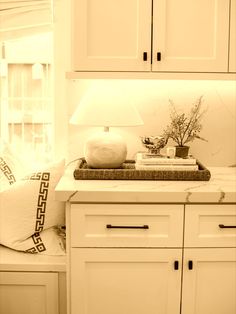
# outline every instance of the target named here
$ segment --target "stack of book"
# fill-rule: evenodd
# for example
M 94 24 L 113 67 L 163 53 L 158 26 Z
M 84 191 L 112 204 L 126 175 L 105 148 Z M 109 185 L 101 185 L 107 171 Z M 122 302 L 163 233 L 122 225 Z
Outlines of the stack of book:
M 145 153 L 137 153 L 136 157 L 135 168 L 137 170 L 159 170 L 163 171 L 167 170 L 172 171 L 197 171 L 198 169 L 197 161 L 196 159 L 192 157 L 182 158 L 177 157 L 171 158 L 159 156 L 152 155 Z

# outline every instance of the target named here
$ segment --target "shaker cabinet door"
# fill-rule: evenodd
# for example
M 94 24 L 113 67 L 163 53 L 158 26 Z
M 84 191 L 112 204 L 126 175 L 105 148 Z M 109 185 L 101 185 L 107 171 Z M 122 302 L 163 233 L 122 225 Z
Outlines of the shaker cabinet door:
M 58 274 L 54 273 L 16 272 L 0 272 L 0 314 L 5 314 L 59 314 L 58 299 Z
M 182 249 L 87 249 L 75 248 L 71 250 L 71 314 L 147 314 L 179 314 L 180 310 L 181 272 L 181 263 Z
M 177 0 L 153 0 L 153 60 L 152 71 L 159 71 L 196 72 L 227 72 L 228 68 L 228 51 L 229 29 L 229 0 Z
M 72 13 L 72 26 L 72 65 L 73 71 L 146 71 L 150 70 L 151 64 L 151 18 L 152 8 L 151 10 L 152 1 L 150 0 L 92 0 L 73 0 Z
M 234 248 L 203 248 L 199 249 L 184 249 L 183 279 L 182 304 L 182 314 L 236 314 L 236 249 Z

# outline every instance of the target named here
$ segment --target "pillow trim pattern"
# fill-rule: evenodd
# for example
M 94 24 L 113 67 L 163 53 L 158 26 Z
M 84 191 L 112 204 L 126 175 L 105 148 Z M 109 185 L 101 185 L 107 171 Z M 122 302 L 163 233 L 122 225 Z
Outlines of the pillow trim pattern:
M 5 177 L 6 177 L 10 185 L 16 182 L 16 179 L 12 172 L 11 168 L 9 166 L 6 162 L 1 156 L 0 158 L 0 169 Z
M 25 251 L 32 254 L 41 252 L 46 251 L 46 248 L 44 244 L 40 235 L 40 232 L 43 231 L 45 218 L 46 209 L 49 186 L 50 178 L 50 173 L 48 172 L 36 172 L 24 178 L 24 180 L 40 180 L 39 192 L 38 197 L 37 205 L 36 218 L 35 229 L 35 233 L 31 236 L 35 246 L 29 249 Z
M 25 252 L 35 254 L 45 251 L 46 251 L 46 248 L 44 244 L 40 235 L 40 233 L 34 233 L 31 237 L 35 245 L 35 247 L 31 247 L 30 249 L 26 250 L 25 251 Z

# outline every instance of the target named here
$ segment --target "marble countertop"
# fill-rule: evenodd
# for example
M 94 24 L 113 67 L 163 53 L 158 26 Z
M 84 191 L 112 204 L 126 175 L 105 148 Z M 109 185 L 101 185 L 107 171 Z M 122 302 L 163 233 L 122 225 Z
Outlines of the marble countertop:
M 236 203 L 236 168 L 230 167 L 208 167 L 211 173 L 211 177 L 210 181 L 158 181 L 122 180 L 75 180 L 73 177 L 73 168 L 68 168 L 58 184 L 55 191 L 55 196 L 57 200 L 75 202 L 104 202 L 127 203 Z

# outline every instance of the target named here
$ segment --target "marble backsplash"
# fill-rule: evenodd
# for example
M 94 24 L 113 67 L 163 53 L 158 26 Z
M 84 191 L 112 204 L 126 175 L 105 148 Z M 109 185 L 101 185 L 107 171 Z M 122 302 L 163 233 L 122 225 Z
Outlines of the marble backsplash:
M 140 136 L 147 135 L 160 135 L 169 122 L 169 98 L 173 101 L 178 109 L 188 112 L 197 98 L 203 95 L 203 108 L 207 110 L 202 120 L 203 127 L 201 132 L 201 136 L 207 139 L 208 142 L 196 140 L 190 144 L 190 152 L 204 164 L 207 166 L 231 166 L 236 164 L 236 81 L 171 80 L 113 80 L 114 84 L 118 84 L 127 97 L 127 101 L 132 101 L 136 106 L 145 124 L 138 127 L 115 128 L 114 131 L 119 133 L 126 138 L 128 147 L 128 158 L 133 158 L 136 152 L 144 150 L 140 140 Z M 83 145 L 90 133 L 95 132 L 95 128 L 69 125 L 68 130 L 68 161 L 83 156 Z M 85 91 L 95 81 L 89 80 L 76 80 L 74 81 L 69 81 L 67 87 L 68 111 L 68 121 L 75 109 Z M 171 145 L 174 143 L 170 142 L 167 144 Z

